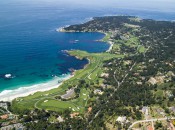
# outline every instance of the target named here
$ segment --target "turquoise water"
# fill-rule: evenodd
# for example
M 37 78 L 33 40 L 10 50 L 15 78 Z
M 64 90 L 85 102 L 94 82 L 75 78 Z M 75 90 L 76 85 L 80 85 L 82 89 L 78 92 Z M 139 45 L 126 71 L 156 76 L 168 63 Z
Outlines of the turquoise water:
M 109 45 L 105 43 L 95 41 L 104 37 L 104 34 L 96 33 L 60 33 L 55 30 L 58 28 L 67 25 L 74 24 L 78 24 L 89 20 L 91 17 L 117 14 L 132 15 L 140 16 L 143 18 L 152 18 L 160 20 L 174 20 L 175 16 L 170 13 L 155 12 L 147 11 L 143 11 L 124 9 L 108 8 L 84 7 L 73 5 L 68 5 L 64 2 L 55 4 L 53 3 L 34 2 L 17 0 L 9 0 L 5 1 L 1 1 L 0 6 L 0 91 L 7 90 L 15 89 L 20 87 L 27 86 L 53 80 L 55 76 L 62 78 L 64 77 L 63 74 L 70 74 L 69 68 L 79 69 L 84 67 L 83 66 L 88 63 L 86 59 L 81 61 L 67 55 L 62 50 L 78 49 L 83 50 L 90 52 L 101 52 L 107 50 L 109 47 Z M 12 79 L 4 78 L 5 74 L 12 74 Z

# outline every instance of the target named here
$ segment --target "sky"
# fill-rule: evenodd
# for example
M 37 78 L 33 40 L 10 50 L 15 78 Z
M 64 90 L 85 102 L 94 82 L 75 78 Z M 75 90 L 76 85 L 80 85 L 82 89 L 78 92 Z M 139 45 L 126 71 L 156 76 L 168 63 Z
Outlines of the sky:
M 175 0 L 86 0 L 88 1 L 82 0 L 65 0 L 69 3 L 74 3 L 90 6 L 111 6 L 115 7 L 113 6 L 120 8 L 137 9 L 151 10 L 162 11 L 175 11 Z
M 9 2 L 13 1 L 14 3 L 21 2 L 25 2 L 31 4 L 44 4 L 57 5 L 59 4 L 65 6 L 77 6 L 87 8 L 92 7 L 96 7 L 96 8 L 100 7 L 104 7 L 108 8 L 113 7 L 127 9 L 145 10 L 151 10 L 165 12 L 175 12 L 175 0 L 8 0 Z M 6 2 L 7 4 L 7 1 L 5 0 Z M 3 1 L 0 2 L 3 3 Z

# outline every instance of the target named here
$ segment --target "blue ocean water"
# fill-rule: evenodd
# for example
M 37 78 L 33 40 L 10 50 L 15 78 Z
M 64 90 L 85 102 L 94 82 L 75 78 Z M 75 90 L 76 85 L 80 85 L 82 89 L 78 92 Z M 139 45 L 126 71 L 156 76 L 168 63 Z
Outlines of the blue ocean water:
M 15 89 L 20 87 L 32 85 L 52 80 L 56 76 L 61 77 L 66 74 L 70 73 L 69 69 L 71 68 L 78 69 L 83 68 L 84 65 L 87 64 L 87 60 L 83 60 L 81 61 L 73 57 L 66 55 L 62 50 L 78 49 L 83 50 L 90 52 L 101 52 L 106 50 L 110 47 L 107 43 L 99 42 L 95 41 L 104 37 L 104 34 L 96 33 L 61 33 L 56 31 L 57 28 L 67 25 L 74 24 L 79 24 L 87 21 L 92 17 L 110 15 L 132 15 L 139 16 L 143 18 L 150 18 L 158 20 L 174 20 L 175 16 L 174 12 L 141 11 L 128 9 L 119 9 L 114 7 L 110 8 L 100 7 L 101 8 L 91 7 L 84 7 L 73 5 L 68 5 L 64 2 L 55 4 L 51 3 L 44 3 L 40 0 L 40 2 L 34 2 L 18 0 L 9 0 L 5 1 L 1 1 L 0 4 L 0 91 Z M 11 74 L 15 77 L 12 79 L 4 79 L 5 74 Z

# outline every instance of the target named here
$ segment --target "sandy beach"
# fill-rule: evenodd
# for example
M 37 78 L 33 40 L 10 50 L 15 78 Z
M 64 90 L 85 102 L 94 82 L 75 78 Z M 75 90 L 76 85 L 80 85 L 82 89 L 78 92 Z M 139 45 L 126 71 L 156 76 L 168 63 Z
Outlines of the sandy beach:
M 9 101 L 9 102 L 16 98 L 20 97 L 24 97 L 35 93 L 38 92 L 42 92 L 47 91 L 52 89 L 57 88 L 61 85 L 62 85 L 63 81 L 67 80 L 73 77 L 75 75 L 66 74 L 66 75 L 61 76 L 63 77 L 54 77 L 54 79 L 48 82 L 44 83 L 37 84 L 30 86 L 25 87 L 21 87 L 17 89 L 11 90 L 5 90 L 1 92 L 0 93 L 0 101 Z M 60 81 L 60 83 L 57 82 Z
M 110 52 L 111 51 L 113 47 L 113 43 L 110 41 L 108 42 L 106 42 L 110 44 L 110 46 L 108 50 L 105 52 Z

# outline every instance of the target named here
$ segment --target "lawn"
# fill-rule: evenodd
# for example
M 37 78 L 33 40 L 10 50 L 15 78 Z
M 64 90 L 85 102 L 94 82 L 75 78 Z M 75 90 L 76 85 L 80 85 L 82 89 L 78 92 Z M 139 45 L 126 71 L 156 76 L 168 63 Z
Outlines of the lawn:
M 89 98 L 89 92 L 88 88 L 87 91 L 84 87 L 83 89 L 81 89 L 80 95 L 77 99 L 73 99 L 69 101 L 62 101 L 54 99 L 48 99 L 50 98 L 46 99 L 48 98 L 42 100 L 37 103 L 37 107 L 40 108 L 48 110 L 57 111 L 61 111 L 66 109 L 70 109 L 70 110 L 75 112 L 79 112 L 81 113 L 85 111 L 85 106 L 88 104 L 86 104 Z
M 104 42 L 108 42 L 111 36 L 111 33 L 106 33 L 105 37 L 101 40 Z

